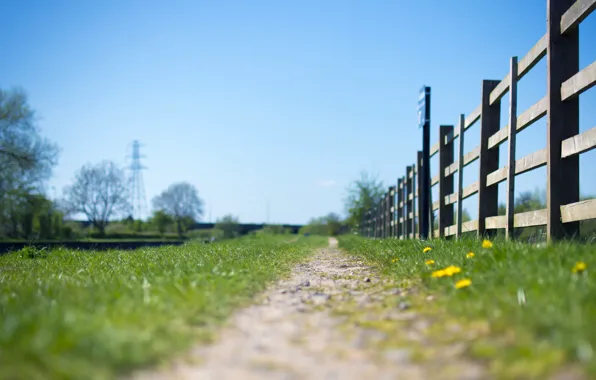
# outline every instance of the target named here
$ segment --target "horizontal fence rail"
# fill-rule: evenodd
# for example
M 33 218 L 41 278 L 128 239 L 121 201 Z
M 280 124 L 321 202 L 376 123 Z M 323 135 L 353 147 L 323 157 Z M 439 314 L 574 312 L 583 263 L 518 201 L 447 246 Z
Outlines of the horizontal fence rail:
M 547 241 L 579 236 L 579 222 L 596 218 L 596 199 L 580 201 L 579 186 L 579 155 L 596 148 L 596 126 L 579 134 L 579 95 L 596 85 L 596 61 L 583 68 L 579 68 L 579 26 L 596 8 L 596 0 L 547 0 L 547 31 L 521 59 L 511 57 L 509 71 L 502 80 L 486 80 L 482 82 L 480 104 L 467 115 L 461 113 L 457 126 L 443 125 L 439 126 L 438 141 L 428 148 L 428 157 L 424 157 L 423 152 L 418 150 L 415 163 L 406 167 L 404 175 L 364 214 L 359 233 L 368 237 L 406 239 L 427 236 L 433 238 L 460 237 L 465 233 L 474 233 L 478 236 L 493 236 L 498 229 L 504 229 L 507 238 L 513 238 L 515 228 L 545 226 Z M 545 209 L 514 213 L 515 176 L 547 166 L 547 200 Z M 527 109 L 517 113 L 517 84 L 544 58 L 547 64 L 547 92 L 544 97 Z M 547 146 L 516 160 L 516 135 L 542 118 L 546 118 Z M 467 130 L 478 123 L 480 130 L 480 140 L 472 150 L 464 153 L 464 138 Z M 463 221 L 463 201 L 473 195 L 477 196 L 477 220 Z M 424 182 L 422 164 L 438 155 L 438 174 Z M 478 161 L 478 180 L 464 187 L 463 174 L 467 166 Z M 498 215 L 498 184 L 506 182 L 505 215 Z M 430 210 L 430 224 L 428 233 L 420 231 L 420 210 Z M 509 93 L 506 126 L 501 129 L 501 99 Z M 504 167 L 499 167 L 499 146 L 507 143 L 507 154 Z M 438 199 L 431 199 L 432 188 L 438 186 Z M 454 155 L 456 143 L 458 154 Z M 459 180 L 453 181 L 456 173 Z

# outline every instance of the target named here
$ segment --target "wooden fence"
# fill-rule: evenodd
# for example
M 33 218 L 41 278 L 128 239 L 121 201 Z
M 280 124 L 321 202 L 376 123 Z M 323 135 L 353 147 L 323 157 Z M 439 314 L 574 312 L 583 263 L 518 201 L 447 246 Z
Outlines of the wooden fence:
M 596 147 L 596 127 L 579 134 L 579 95 L 596 84 L 596 61 L 581 70 L 579 66 L 579 25 L 596 7 L 596 0 L 547 0 L 547 31 L 523 58 L 511 57 L 509 72 L 503 80 L 482 80 L 480 105 L 468 115 L 460 115 L 458 126 L 443 125 L 439 127 L 439 141 L 430 148 L 429 158 L 438 155 L 439 174 L 430 179 L 430 185 L 423 189 L 420 175 L 423 156 L 419 150 L 415 163 L 406 167 L 405 176 L 397 180 L 397 185 L 390 187 L 378 204 L 366 212 L 360 233 L 368 237 L 405 239 L 419 237 L 418 210 L 423 210 L 421 193 L 427 191 L 431 213 L 429 236 L 439 238 L 461 235 L 466 232 L 476 232 L 478 236 L 491 236 L 499 229 L 505 229 L 507 238 L 511 237 L 515 227 L 546 226 L 547 241 L 579 236 L 579 221 L 596 218 L 596 199 L 580 201 L 579 179 L 579 155 Z M 546 209 L 514 214 L 515 176 L 543 166 L 547 169 Z M 547 93 L 542 99 L 517 116 L 517 83 L 544 57 L 547 67 Z M 547 147 L 515 160 L 516 134 L 546 116 Z M 466 153 L 464 149 L 465 130 L 480 122 L 480 141 L 477 147 Z M 463 200 L 477 193 L 477 220 L 462 222 Z M 478 181 L 464 188 L 462 174 L 465 166 L 479 160 Z M 498 216 L 498 185 L 506 181 L 506 214 Z M 509 92 L 508 124 L 500 129 L 501 98 Z M 499 144 L 508 144 L 507 164 L 499 169 Z M 430 194 L 433 186 L 438 186 L 439 199 L 433 202 Z M 432 217 L 437 210 L 437 229 Z M 456 172 L 460 173 L 456 185 L 453 178 Z M 459 148 L 457 158 L 454 154 L 456 142 Z

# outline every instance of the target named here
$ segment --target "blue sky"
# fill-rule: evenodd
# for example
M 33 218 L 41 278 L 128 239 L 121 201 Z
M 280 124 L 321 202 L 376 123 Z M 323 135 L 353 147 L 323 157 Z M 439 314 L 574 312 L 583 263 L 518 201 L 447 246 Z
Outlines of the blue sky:
M 83 164 L 109 159 L 124 165 L 127 148 L 134 139 L 142 141 L 147 169 L 143 174 L 148 202 L 173 182 L 188 181 L 197 187 L 206 204 L 205 220 L 233 212 L 244 222 L 266 222 L 268 199 L 270 222 L 299 223 L 329 212 L 342 212 L 346 186 L 364 169 L 375 173 L 389 186 L 404 174 L 405 166 L 413 162 L 422 140 L 416 125 L 417 92 L 424 83 L 432 88 L 432 143 L 437 140 L 439 124 L 456 124 L 459 113 L 470 113 L 480 102 L 480 87 L 482 79 L 502 79 L 508 71 L 510 56 L 523 56 L 545 32 L 546 0 L 358 1 L 315 0 L 295 1 L 95 1 L 5 0 L 0 3 L 0 88 L 18 86 L 26 89 L 31 104 L 37 111 L 42 132 L 63 148 L 51 185 L 60 193 Z M 519 83 L 519 114 L 544 96 L 546 88 L 546 65 L 544 60 Z M 547 141 L 544 119 L 518 135 L 518 158 L 544 147 Z M 580 27 L 581 68 L 596 60 L 596 15 L 591 15 Z M 595 88 L 580 96 L 582 131 L 596 126 Z M 581 156 L 581 190 L 596 194 L 596 179 L 588 168 L 596 157 L 594 150 Z M 545 187 L 545 168 L 518 177 L 517 191 Z M 466 151 L 478 145 L 478 125 L 466 133 Z M 464 170 L 464 185 L 477 180 L 477 164 Z M 476 198 L 472 196 L 463 206 L 472 210 Z M 507 118 L 505 105 L 502 114 L 503 126 Z

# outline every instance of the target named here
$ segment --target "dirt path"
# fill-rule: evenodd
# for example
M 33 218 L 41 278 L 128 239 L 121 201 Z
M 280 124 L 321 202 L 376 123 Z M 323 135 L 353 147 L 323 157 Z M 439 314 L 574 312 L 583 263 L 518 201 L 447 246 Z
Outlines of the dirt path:
M 434 348 L 431 360 L 416 360 L 416 350 L 410 348 L 410 344 L 425 345 L 425 332 L 429 327 L 429 323 L 412 311 L 407 303 L 399 300 L 399 294 L 405 292 L 375 275 L 374 268 L 368 267 L 357 259 L 342 254 L 337 248 L 337 241 L 331 238 L 329 248 L 321 250 L 308 262 L 297 266 L 289 279 L 281 280 L 257 299 L 255 305 L 239 311 L 230 320 L 213 345 L 198 347 L 189 353 L 191 361 L 175 363 L 169 370 L 137 373 L 133 379 L 211 379 L 215 380 L 292 379 L 488 379 L 482 367 L 461 357 L 464 348 L 456 342 Z

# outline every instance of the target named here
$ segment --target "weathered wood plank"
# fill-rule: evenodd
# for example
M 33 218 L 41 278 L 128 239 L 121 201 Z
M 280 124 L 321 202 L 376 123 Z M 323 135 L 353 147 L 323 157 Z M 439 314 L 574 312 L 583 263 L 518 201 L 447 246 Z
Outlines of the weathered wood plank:
M 440 232 L 439 230 L 435 230 L 433 233 L 433 234 L 435 238 L 439 238 L 440 236 Z
M 446 237 L 454 235 L 457 233 L 457 225 L 450 225 L 452 226 L 445 227 L 444 230 L 444 234 Z
M 565 223 L 584 220 L 596 218 L 596 199 L 590 199 L 562 206 L 560 207 L 561 212 L 562 222 Z
M 463 159 L 463 166 L 465 166 L 473 162 L 477 159 L 479 158 L 480 152 L 480 146 L 478 146 L 464 156 Z
M 453 162 L 453 163 L 446 167 L 444 171 L 444 176 L 447 177 L 448 177 L 454 174 L 458 169 L 458 162 Z
M 480 181 L 476 181 L 464 189 L 463 188 L 462 195 L 462 199 L 465 199 L 477 193 L 478 192 L 479 182 Z
M 547 152 L 546 148 L 544 148 L 515 161 L 515 174 L 521 174 L 536 168 L 546 165 L 547 159 Z
M 465 126 L 464 130 L 465 130 L 472 126 L 476 121 L 480 119 L 482 107 L 482 105 L 479 105 L 476 109 L 469 114 L 465 121 Z
M 515 161 L 515 174 L 521 174 L 533 169 L 546 165 L 546 149 L 542 149 Z M 491 186 L 499 183 L 506 180 L 507 176 L 508 168 L 508 164 L 507 166 L 500 168 L 493 172 L 487 175 L 487 179 L 486 186 Z
M 542 58 L 546 56 L 548 39 L 545 33 L 540 39 L 530 50 L 519 62 L 518 67 L 518 81 L 533 68 Z
M 517 118 L 517 133 L 528 127 L 546 115 L 547 99 L 545 97 L 533 105 Z M 507 140 L 509 133 L 509 123 L 490 137 L 488 143 L 488 149 L 492 149 Z
M 586 152 L 595 148 L 596 146 L 596 127 L 593 128 L 573 137 L 567 139 L 562 142 L 562 158 L 569 157 L 578 154 Z
M 445 199 L 445 205 L 455 204 L 453 203 L 457 202 L 457 193 L 451 193 L 453 194 L 446 195 L 444 199 Z
M 439 175 L 437 175 L 431 179 L 431 186 L 433 186 L 439 182 Z
M 547 97 L 544 97 L 521 114 L 517 119 L 517 131 L 519 132 L 524 129 L 528 127 L 541 118 L 546 115 L 547 111 Z
M 432 157 L 438 152 L 439 148 L 440 142 L 438 142 L 436 143 L 430 147 L 430 153 L 429 151 L 430 157 Z
M 574 4 L 562 15 L 560 23 L 561 34 L 564 34 L 568 30 L 577 26 L 592 12 L 596 9 L 596 0 L 576 0 Z
M 462 223 L 462 232 L 467 232 L 476 231 L 478 228 L 478 222 L 477 220 L 473 220 L 471 221 L 470 221 Z
M 518 213 L 514 215 L 514 227 L 528 227 L 533 226 L 546 225 L 547 221 L 547 209 L 543 209 L 539 210 L 531 211 L 528 212 Z
M 505 77 L 490 94 L 490 103 L 491 105 L 495 102 L 500 99 L 506 94 L 509 89 L 509 72 Z
M 507 139 L 509 132 L 509 125 L 507 125 L 501 129 L 494 134 L 490 137 L 489 138 L 488 145 L 488 149 L 491 149 L 499 145 Z
M 433 203 L 432 206 L 433 211 L 439 209 L 439 201 L 437 201 Z
M 458 132 L 451 131 L 451 132 L 447 134 L 444 138 L 444 142 L 443 140 L 444 145 L 447 145 L 453 141 L 458 135 L 456 133 Z
M 495 216 L 486 218 L 486 223 L 485 228 L 488 229 L 497 229 L 506 228 L 506 222 L 507 224 L 506 216 L 502 215 L 503 216 Z
M 487 175 L 487 180 L 486 185 L 487 187 L 495 185 L 500 183 L 507 179 L 507 167 L 502 167 L 504 168 L 500 168 L 493 172 Z
M 591 64 L 564 82 L 561 86 L 561 97 L 563 101 L 577 96 L 593 87 L 596 83 L 596 61 Z

